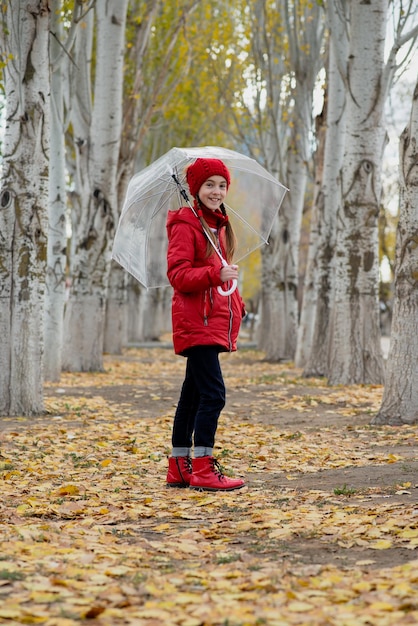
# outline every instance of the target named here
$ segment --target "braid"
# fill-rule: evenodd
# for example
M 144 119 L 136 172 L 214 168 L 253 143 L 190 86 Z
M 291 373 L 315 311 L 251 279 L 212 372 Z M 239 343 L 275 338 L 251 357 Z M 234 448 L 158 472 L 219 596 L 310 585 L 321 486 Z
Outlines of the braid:
M 198 218 L 201 224 L 204 231 L 215 245 L 217 245 L 216 237 L 211 229 L 202 215 L 198 215 Z M 214 252 L 212 244 L 207 240 L 206 253 L 207 257 L 211 256 Z M 197 195 L 196 200 L 197 208 L 201 211 L 202 204 L 199 197 Z
M 226 260 L 229 264 L 232 262 L 236 247 L 236 237 L 228 218 L 225 225 L 226 251 Z M 203 228 L 215 245 L 217 245 L 217 241 L 213 232 L 202 215 L 199 215 L 199 220 Z M 215 253 L 214 252 L 213 247 L 209 241 L 207 242 L 206 255 L 208 257 Z M 227 217 L 226 208 L 222 202 L 220 209 L 223 216 Z M 202 204 L 198 196 L 197 199 L 197 208 L 201 210 Z

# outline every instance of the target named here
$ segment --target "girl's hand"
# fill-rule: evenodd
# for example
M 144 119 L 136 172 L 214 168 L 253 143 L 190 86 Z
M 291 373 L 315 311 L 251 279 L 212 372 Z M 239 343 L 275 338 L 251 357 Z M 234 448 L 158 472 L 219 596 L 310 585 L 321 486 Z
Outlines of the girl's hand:
M 228 265 L 223 267 L 222 267 L 220 271 L 220 277 L 222 281 L 223 282 L 227 282 L 236 279 L 238 279 L 238 266 L 236 265 Z

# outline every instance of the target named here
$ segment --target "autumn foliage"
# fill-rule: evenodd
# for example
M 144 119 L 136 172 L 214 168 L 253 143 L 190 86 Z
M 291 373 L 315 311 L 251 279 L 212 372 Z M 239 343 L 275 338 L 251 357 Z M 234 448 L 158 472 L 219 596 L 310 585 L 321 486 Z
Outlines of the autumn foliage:
M 291 364 L 266 363 L 261 353 L 245 350 L 221 357 L 229 398 L 219 426 L 216 454 L 226 471 L 245 477 L 248 486 L 239 492 L 205 493 L 164 487 L 172 418 L 185 361 L 164 349 L 128 350 L 122 357 L 105 357 L 105 373 L 64 373 L 61 382 L 46 388 L 47 417 L 0 420 L 2 498 L 0 505 L 0 623 L 69 626 L 78 624 L 168 626 L 336 625 L 341 626 L 411 624 L 418 623 L 418 530 L 416 428 L 370 427 L 370 419 L 381 403 L 381 386 L 328 387 L 321 379 L 303 379 Z

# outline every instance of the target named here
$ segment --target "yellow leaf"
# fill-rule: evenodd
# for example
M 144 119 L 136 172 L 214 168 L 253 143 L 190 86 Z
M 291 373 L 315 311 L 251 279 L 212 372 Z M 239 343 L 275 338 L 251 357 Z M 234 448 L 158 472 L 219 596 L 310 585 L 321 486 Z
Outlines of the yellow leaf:
M 120 565 L 122 566 L 117 566 L 109 568 L 104 573 L 108 576 L 117 577 L 126 575 L 131 570 L 128 566 L 124 566 Z
M 76 485 L 70 484 L 69 484 L 61 486 L 56 492 L 56 495 L 60 496 L 69 495 L 78 495 L 79 493 L 79 489 Z
M 172 524 L 166 523 L 162 523 L 164 524 L 160 524 L 154 527 L 154 530 L 160 532 L 168 530 L 172 527 Z
M 50 580 L 51 585 L 56 586 L 61 586 L 65 587 L 69 585 L 68 581 L 67 581 L 63 579 L 53 577 Z
M 29 505 L 27 504 L 20 504 L 16 509 L 17 513 L 19 514 L 23 514 L 29 509 Z
M 137 612 L 138 617 L 146 619 L 160 620 L 160 624 L 170 623 L 170 618 L 172 617 L 172 613 L 167 611 L 160 610 L 156 608 L 148 608 L 146 603 L 143 610 Z
M 42 604 L 48 604 L 56 601 L 59 599 L 59 595 L 56 593 L 40 591 L 33 591 L 30 595 L 31 598 L 34 602 Z
M 110 465 L 112 463 L 112 459 L 104 459 L 104 460 L 100 462 L 100 464 L 102 467 L 106 467 Z
M 368 609 L 372 611 L 386 611 L 390 612 L 394 610 L 394 606 L 390 604 L 387 602 L 382 601 L 378 601 L 373 603 L 369 605 Z
M 182 618 L 181 625 L 182 626 L 201 626 L 202 622 L 202 620 L 191 617 L 184 617 L 186 618 Z
M 177 593 L 175 597 L 176 604 L 185 605 L 189 605 L 190 603 L 195 604 L 201 604 L 202 600 L 201 593 L 191 594 L 193 593 L 186 593 L 182 592 L 184 593 Z
M 99 513 L 103 515 L 107 514 L 108 512 L 109 514 L 109 509 L 106 507 L 102 507 L 99 509 Z
M 416 538 L 418 537 L 418 528 L 414 529 L 406 529 L 402 531 L 399 535 L 399 537 L 407 539 Z
M 10 619 L 14 619 L 14 618 L 18 619 L 21 614 L 20 610 L 11 608 L 10 609 L 6 608 L 4 609 L 0 608 L 0 618 Z
M 19 619 L 20 623 L 25 624 L 44 624 L 46 619 L 46 615 L 40 616 L 42 615 L 25 614 Z
M 356 591 L 361 592 L 361 593 L 370 591 L 372 589 L 373 585 L 370 581 L 363 581 L 353 584 L 352 588 Z
M 4 475 L 4 479 L 6 479 L 6 480 L 13 477 L 14 476 L 19 476 L 21 473 L 17 470 L 13 470 L 8 472 Z
M 392 547 L 392 542 L 389 540 L 385 539 L 381 539 L 370 545 L 371 550 L 372 549 L 381 550 L 385 550 L 391 547 Z
M 287 606 L 286 609 L 292 612 L 296 612 L 299 613 L 311 611 L 314 608 L 313 605 L 306 602 L 298 601 L 292 601 L 294 602 L 290 602 Z
M 30 497 L 26 499 L 26 502 L 32 507 L 36 506 L 41 503 L 40 502 L 37 498 L 31 497 Z
M 388 457 L 388 459 L 390 463 L 394 463 L 398 461 L 403 459 L 403 457 L 399 455 L 393 454 L 389 454 Z

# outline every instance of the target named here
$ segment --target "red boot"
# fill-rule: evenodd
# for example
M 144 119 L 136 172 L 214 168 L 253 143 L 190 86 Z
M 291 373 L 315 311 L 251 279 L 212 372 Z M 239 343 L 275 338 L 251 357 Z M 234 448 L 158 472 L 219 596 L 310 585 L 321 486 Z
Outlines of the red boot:
M 192 474 L 191 457 L 169 457 L 169 466 L 166 481 L 168 487 L 179 487 L 183 488 L 189 486 Z
M 190 482 L 190 487 L 194 489 L 209 491 L 216 491 L 220 490 L 227 491 L 238 489 L 245 486 L 245 482 L 240 479 L 234 479 L 224 476 L 217 460 L 210 456 L 205 456 L 192 459 L 192 474 Z

